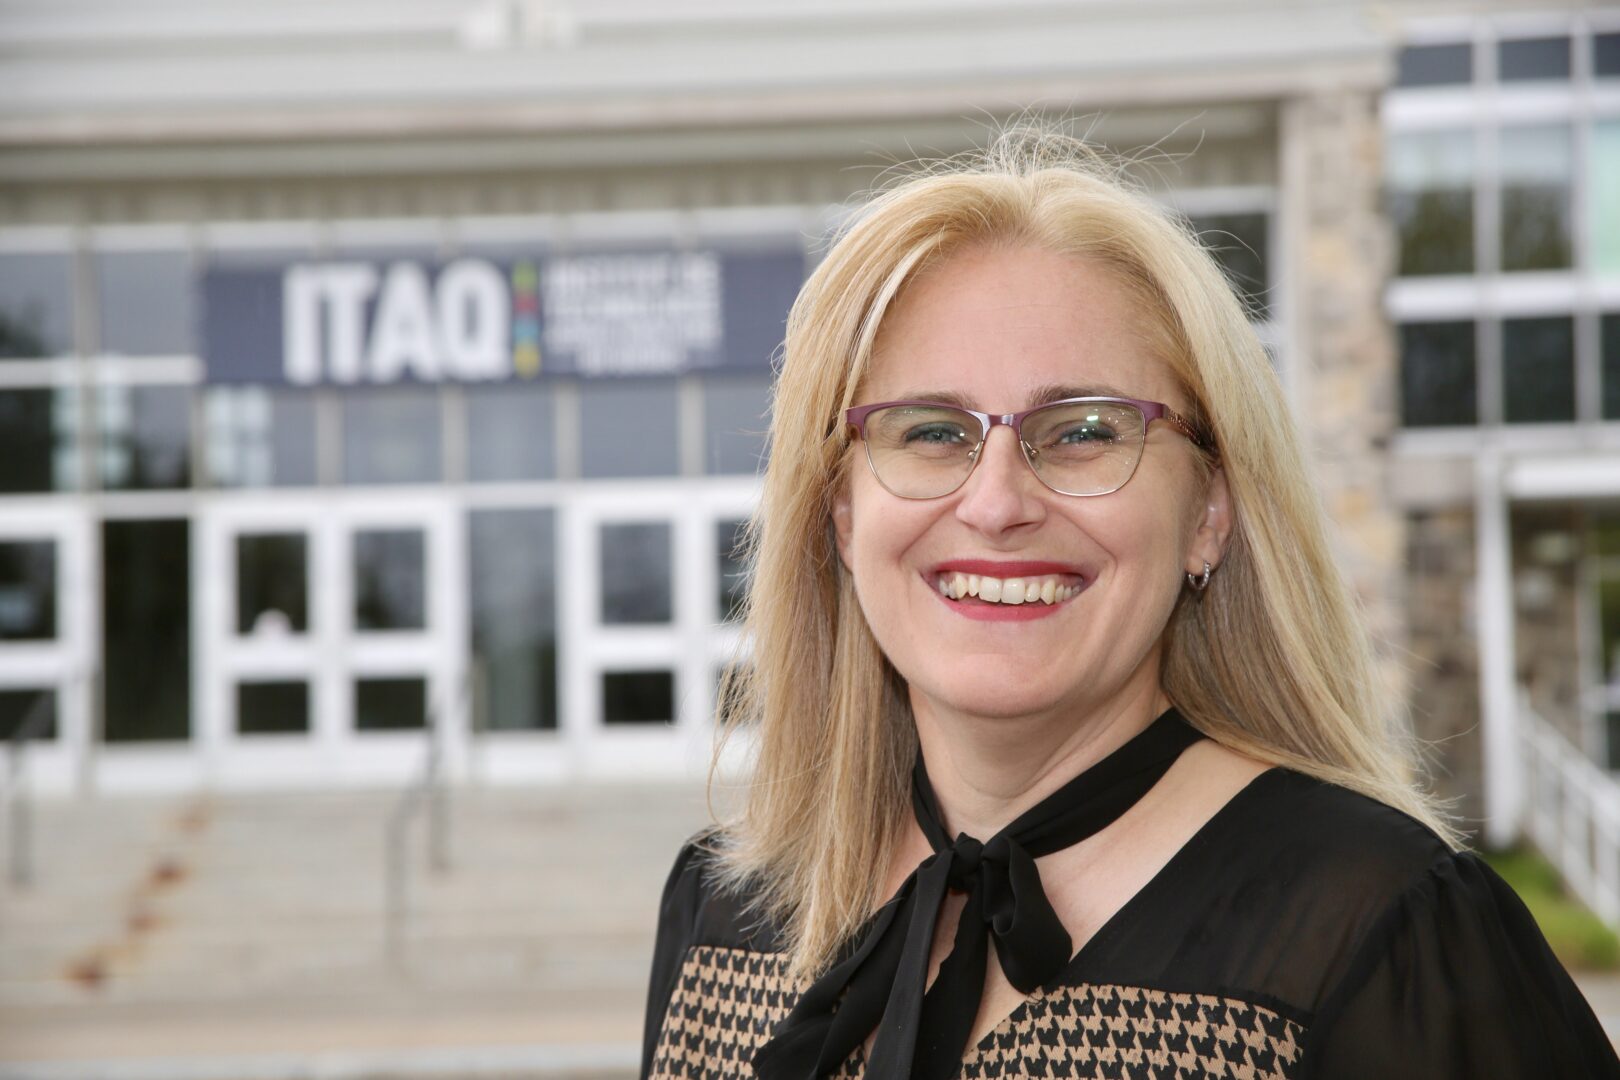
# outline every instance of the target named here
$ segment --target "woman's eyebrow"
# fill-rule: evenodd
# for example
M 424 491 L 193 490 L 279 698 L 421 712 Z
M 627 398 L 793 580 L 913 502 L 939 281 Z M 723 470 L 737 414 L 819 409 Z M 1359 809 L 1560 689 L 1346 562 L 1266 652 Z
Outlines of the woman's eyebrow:
M 1027 407 L 1032 408 L 1069 398 L 1086 397 L 1130 397 L 1125 392 L 1105 384 L 1077 385 L 1050 384 L 1038 388 L 1030 395 Z M 965 397 L 953 391 L 931 390 L 913 390 L 894 400 L 932 402 L 972 411 L 978 408 Z
M 895 399 L 901 401 L 914 401 L 938 403 L 972 411 L 974 407 L 962 395 L 948 391 L 926 390 L 918 390 L 908 392 Z

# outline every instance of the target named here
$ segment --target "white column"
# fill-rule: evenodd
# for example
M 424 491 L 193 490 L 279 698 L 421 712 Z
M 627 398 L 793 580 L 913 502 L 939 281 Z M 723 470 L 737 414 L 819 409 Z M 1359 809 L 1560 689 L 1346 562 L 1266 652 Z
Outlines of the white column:
M 1476 529 L 1476 602 L 1485 793 L 1485 839 L 1490 846 L 1506 846 L 1518 839 L 1524 783 L 1522 755 L 1519 750 L 1510 537 L 1507 502 L 1503 492 L 1501 459 L 1495 450 L 1483 450 L 1477 459 L 1475 493 Z

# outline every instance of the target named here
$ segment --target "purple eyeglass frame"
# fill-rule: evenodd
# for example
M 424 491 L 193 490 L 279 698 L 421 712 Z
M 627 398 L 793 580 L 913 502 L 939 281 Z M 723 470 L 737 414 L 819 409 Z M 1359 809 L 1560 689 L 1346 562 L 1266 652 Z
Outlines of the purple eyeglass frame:
M 882 480 L 871 458 L 870 444 L 866 437 L 866 422 L 869 415 L 878 410 L 900 406 L 948 408 L 976 417 L 981 425 L 981 438 L 971 455 L 972 464 L 956 487 L 938 496 L 895 496 L 910 499 L 942 498 L 960 489 L 977 466 L 979 454 L 994 426 L 1003 425 L 1011 427 L 1026 463 L 1046 487 L 1060 494 L 1082 497 L 1110 494 L 1129 482 L 1136 469 L 1118 486 L 1107 492 L 1080 494 L 1059 491 L 1041 477 L 1030 457 L 1031 450 L 1022 437 L 1022 423 L 1030 415 L 1054 407 L 1086 403 L 1103 403 L 1129 405 L 1143 415 L 1143 441 L 1154 420 L 1164 420 L 1201 450 L 1213 453 L 1215 448 L 1187 419 L 1163 403 L 1113 396 L 1084 396 L 1057 400 L 1013 414 L 990 414 L 939 401 L 907 400 L 883 402 L 853 407 L 844 412 L 845 425 L 854 427 L 867 447 L 867 463 L 881 484 Z

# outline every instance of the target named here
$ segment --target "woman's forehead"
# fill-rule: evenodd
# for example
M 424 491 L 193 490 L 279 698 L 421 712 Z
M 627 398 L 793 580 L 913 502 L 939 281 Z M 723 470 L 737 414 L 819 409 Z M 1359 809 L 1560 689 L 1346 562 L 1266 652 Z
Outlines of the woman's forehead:
M 1114 275 L 1094 262 L 1033 248 L 972 250 L 951 256 L 906 286 L 884 317 L 863 383 L 862 399 L 959 398 L 956 403 L 986 411 L 1014 411 L 1066 396 L 1106 395 L 1172 401 L 1176 383 L 1167 365 L 1152 353 L 1141 327 L 1140 304 Z M 1079 392 L 1055 394 L 1060 388 Z

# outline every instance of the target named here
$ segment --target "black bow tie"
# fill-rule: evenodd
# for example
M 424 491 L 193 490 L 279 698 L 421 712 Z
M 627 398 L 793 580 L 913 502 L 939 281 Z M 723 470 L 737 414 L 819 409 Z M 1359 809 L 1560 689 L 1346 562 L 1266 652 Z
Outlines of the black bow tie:
M 764 1080 L 817 1080 L 835 1071 L 876 1026 L 877 1036 L 865 1073 L 876 1080 L 948 1078 L 959 1068 L 983 990 L 989 936 L 995 939 L 997 956 L 1008 981 L 1026 996 L 1054 976 L 1071 960 L 1071 939 L 1044 893 L 1035 859 L 1082 841 L 1116 820 L 1162 777 L 1183 749 L 1202 738 L 1172 707 L 1138 735 L 1047 797 L 985 843 L 964 834 L 949 840 L 920 755 L 913 772 L 913 809 L 934 853 L 912 872 L 894 898 L 877 911 L 852 950 L 811 985 L 753 1059 L 755 1073 Z M 949 889 L 968 893 L 952 946 L 931 987 L 926 986 L 928 964 L 940 908 Z

